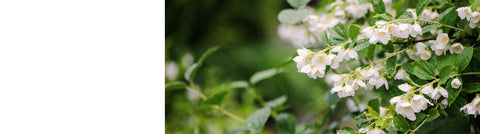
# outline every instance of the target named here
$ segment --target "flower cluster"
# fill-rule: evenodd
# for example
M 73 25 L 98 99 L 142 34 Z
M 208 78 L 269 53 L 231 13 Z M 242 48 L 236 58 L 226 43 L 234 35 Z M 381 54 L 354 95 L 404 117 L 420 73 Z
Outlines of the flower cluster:
M 305 46 L 309 44 L 316 43 L 316 38 L 310 35 L 309 35 L 306 27 L 302 25 L 296 26 L 294 25 L 290 26 L 280 25 L 277 30 L 278 34 L 280 38 L 288 41 L 298 48 L 304 47 Z
M 480 8 L 477 7 L 476 11 L 472 11 L 471 7 L 462 7 L 455 10 L 458 12 L 458 16 L 462 19 L 466 19 L 466 20 L 470 21 L 469 26 L 469 27 L 474 28 L 479 27 L 480 17 Z
M 463 111 L 468 114 L 473 115 L 476 117 L 476 115 L 480 114 L 480 95 L 477 95 L 473 100 L 473 101 L 462 107 L 460 110 Z
M 419 113 L 420 111 L 425 110 L 428 106 L 427 104 L 433 105 L 432 103 L 421 94 L 413 94 L 414 87 L 410 86 L 407 82 L 403 84 L 399 85 L 398 88 L 403 91 L 407 93 L 406 94 L 399 96 L 393 97 L 390 101 L 391 104 L 395 104 L 395 111 L 400 114 L 404 116 L 408 119 L 412 121 L 416 120 L 416 118 L 415 113 Z
M 353 96 L 356 90 L 360 88 L 363 88 L 367 90 L 372 90 L 375 86 L 375 88 L 379 88 L 384 85 L 387 90 L 388 88 L 388 82 L 378 68 L 374 67 L 369 67 L 371 68 L 362 68 L 364 69 L 358 68 L 356 69 L 353 74 L 341 74 L 343 75 L 332 74 L 328 75 L 327 78 L 328 82 L 333 84 L 334 86 L 330 92 L 333 94 L 333 93 L 337 93 L 340 98 L 346 97 L 349 96 Z
M 419 17 L 419 19 L 426 20 L 437 20 L 439 16 L 438 12 L 434 11 L 431 10 L 433 9 L 425 9 Z
M 459 43 L 455 43 L 452 45 L 449 44 L 450 38 L 449 40 L 448 34 L 444 33 L 440 33 L 437 37 L 436 40 L 431 40 L 430 43 L 432 43 L 431 48 L 435 53 L 438 57 L 447 53 L 447 51 L 450 51 L 451 54 L 459 54 L 464 49 L 463 45 Z
M 375 26 L 369 27 L 366 28 L 362 30 L 362 34 L 367 37 L 370 38 L 369 41 L 370 43 L 375 44 L 379 41 L 383 44 L 386 45 L 391 40 L 392 36 L 395 36 L 401 38 L 407 38 L 410 36 L 415 37 L 422 34 L 422 29 L 418 23 L 412 24 L 414 25 L 407 23 L 402 23 L 398 24 L 390 23 L 383 21 L 377 21 L 376 23 L 375 21 Z
M 327 35 L 329 35 L 331 29 L 336 25 L 340 23 L 345 23 L 344 15 L 344 11 L 335 10 L 333 13 L 335 15 L 328 15 L 324 14 L 318 15 L 314 15 L 312 14 L 307 16 L 303 21 L 306 25 L 308 28 L 307 30 L 315 37 L 318 39 L 320 39 L 320 34 L 325 31 L 327 32 Z M 337 9 L 339 8 L 334 8 Z

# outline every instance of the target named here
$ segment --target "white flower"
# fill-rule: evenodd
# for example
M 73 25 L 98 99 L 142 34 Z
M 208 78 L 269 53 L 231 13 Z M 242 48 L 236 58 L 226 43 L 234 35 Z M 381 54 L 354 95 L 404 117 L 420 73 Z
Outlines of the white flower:
M 463 19 L 467 18 L 465 19 L 470 20 L 470 17 L 472 13 L 472 11 L 470 7 L 460 7 L 462 8 L 458 8 L 456 11 L 458 12 L 458 16 L 462 19 Z
M 297 49 L 297 52 L 299 56 L 297 56 L 293 59 L 297 64 L 297 70 L 298 68 L 299 72 L 304 72 L 300 70 L 303 70 L 305 64 L 306 64 L 310 54 L 312 53 L 311 51 L 305 48 L 300 48 L 302 49 Z
M 400 24 L 399 26 L 398 24 L 398 29 L 396 34 L 395 35 L 401 38 L 408 38 L 408 37 L 410 33 L 410 25 L 408 24 Z
M 414 95 L 411 100 L 411 102 L 412 108 L 415 113 L 417 113 L 421 111 L 426 109 L 427 108 L 427 104 L 434 105 L 432 104 L 422 95 Z
M 397 103 L 396 106 L 395 111 L 398 113 L 402 115 L 408 119 L 412 121 L 416 120 L 415 112 L 414 111 L 410 102 L 404 101 L 405 102 Z
M 388 30 L 382 29 L 377 29 L 377 33 L 378 39 L 381 43 L 385 45 L 388 44 L 388 43 L 391 38 L 391 34 L 386 31 Z
M 390 24 L 388 25 L 387 25 L 386 29 L 388 30 L 386 31 L 394 36 L 398 36 L 396 35 L 398 32 L 398 26 L 395 24 Z
M 429 51 L 423 51 L 425 52 L 421 53 L 420 57 L 422 60 L 426 60 L 430 59 L 431 55 L 431 52 Z
M 325 67 L 326 65 L 330 65 L 332 61 L 329 56 L 323 53 L 318 53 L 314 55 L 311 62 L 312 62 L 312 65 L 316 67 L 318 66 L 322 66 Z
M 405 71 L 403 68 L 399 70 L 398 70 L 396 75 L 395 75 L 394 79 L 399 80 L 406 80 L 407 76 L 408 78 L 409 76 Z
M 458 43 L 454 43 L 450 48 L 450 53 L 452 54 L 456 53 L 454 54 L 458 54 L 462 52 L 464 48 L 462 44 Z
M 448 100 L 447 99 L 443 99 L 440 104 L 440 108 L 443 109 L 445 109 L 448 105 Z
M 480 13 L 476 11 L 474 11 L 471 16 L 471 22 L 476 23 L 478 23 L 480 20 Z
M 385 132 L 384 131 L 377 128 L 376 128 L 372 130 L 369 130 L 365 133 L 368 134 L 385 134 Z
M 358 55 L 356 51 L 350 48 L 351 49 L 347 49 L 345 53 L 346 53 L 344 57 L 345 60 L 352 59 L 350 58 L 357 59 L 358 59 Z
M 443 46 L 447 45 L 449 41 L 449 39 L 448 34 L 444 33 L 440 34 L 439 34 L 436 39 L 438 47 L 436 48 L 440 49 L 444 49 Z
M 283 39 L 290 42 L 291 43 L 297 48 L 306 46 L 310 44 L 315 43 L 317 42 L 315 38 L 315 37 L 310 34 L 308 34 L 308 30 L 310 29 L 305 28 L 307 27 L 302 25 L 296 26 L 292 25 L 290 26 L 280 25 L 277 30 L 277 32 L 281 39 Z
M 403 91 L 408 93 L 408 91 L 409 93 L 412 88 L 413 87 L 408 84 L 408 83 L 406 83 L 399 85 L 398 88 Z
M 460 109 L 460 111 L 463 111 L 468 114 L 474 115 L 476 118 L 476 115 L 480 114 L 480 97 L 478 96 L 476 97 L 475 97 L 471 103 L 467 104 Z
M 396 96 L 392 98 L 388 101 L 392 104 L 395 104 L 401 101 L 401 97 L 400 96 Z
M 422 29 L 418 23 L 417 23 L 413 25 L 411 25 L 410 35 L 413 37 L 417 37 L 415 36 L 420 35 L 422 34 Z
M 451 85 L 453 88 L 458 89 L 462 84 L 458 78 L 454 78 L 456 79 L 452 80 Z
M 428 88 L 425 93 L 424 91 L 425 88 L 423 89 L 422 90 L 423 93 L 427 95 L 431 98 L 435 100 L 437 100 L 442 96 L 446 98 L 448 98 L 448 92 L 442 87 L 439 86 L 437 87 L 430 92 L 429 93 Z
M 361 80 L 359 79 L 355 79 L 352 84 L 352 88 L 353 86 L 356 90 L 359 86 L 360 87 L 366 88 L 366 84 Z
M 424 86 L 426 87 L 422 88 L 422 93 L 425 94 L 429 95 L 430 96 L 429 94 L 433 93 L 434 89 L 433 89 L 432 85 L 427 85 L 429 86 Z
M 306 74 L 311 78 L 316 79 L 318 77 L 322 78 L 323 76 L 324 78 L 325 72 L 325 66 L 316 66 L 314 67 L 313 67 L 311 71 L 308 73 Z
M 168 61 L 165 65 L 165 70 L 167 71 L 165 71 L 167 79 L 171 81 L 175 80 L 177 78 L 179 70 L 177 65 L 176 62 L 172 61 Z
M 415 44 L 417 51 L 417 52 L 415 53 L 418 57 L 419 55 L 422 60 L 426 60 L 430 59 L 431 55 L 431 52 L 426 48 L 424 43 L 418 42 L 420 43 Z
M 412 16 L 412 19 L 417 19 L 417 15 L 415 11 L 412 10 L 414 9 L 408 9 L 405 11 L 411 12 Z
M 335 69 L 339 67 L 339 63 L 344 59 L 342 57 L 335 55 L 332 54 L 328 55 L 332 61 L 332 62 L 330 66 L 332 69 Z
M 332 94 L 336 92 L 337 92 L 337 95 L 341 98 L 349 96 L 353 96 L 354 94 L 354 90 L 351 86 L 347 84 L 347 85 L 344 86 L 338 85 L 332 88 L 332 90 L 330 91 Z

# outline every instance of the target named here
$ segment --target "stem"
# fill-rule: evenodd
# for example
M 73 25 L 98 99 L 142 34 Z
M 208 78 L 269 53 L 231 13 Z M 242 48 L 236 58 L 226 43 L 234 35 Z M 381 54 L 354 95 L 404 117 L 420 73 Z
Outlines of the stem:
M 254 87 L 251 87 L 247 89 L 248 92 L 252 94 L 259 103 L 263 106 L 265 106 L 265 102 L 262 97 L 257 94 Z
M 423 42 L 431 40 L 436 40 L 436 37 L 432 38 L 427 38 L 429 39 L 416 40 L 411 43 L 413 44 L 420 42 Z M 407 42 L 393 42 L 393 44 L 407 44 Z M 449 39 L 454 39 L 457 37 L 449 37 Z
M 465 32 L 469 35 L 471 35 L 471 34 L 467 32 L 463 29 L 448 25 L 444 24 L 439 22 L 426 20 L 418 19 L 398 19 L 393 21 L 417 21 L 431 23 L 442 25 L 442 26 L 454 29 L 460 31 Z
M 333 48 L 341 46 L 345 46 L 347 44 L 353 42 L 350 40 L 348 41 L 337 45 L 331 46 L 329 46 L 322 50 L 316 53 L 324 53 L 329 50 Z M 359 41 L 367 39 L 369 38 L 360 38 L 362 39 L 358 39 L 355 41 Z

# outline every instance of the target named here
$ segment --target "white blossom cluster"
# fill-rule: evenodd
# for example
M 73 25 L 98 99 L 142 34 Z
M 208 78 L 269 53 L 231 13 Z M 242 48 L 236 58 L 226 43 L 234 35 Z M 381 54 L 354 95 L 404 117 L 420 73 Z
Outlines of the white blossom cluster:
M 480 97 L 477 93 L 477 95 L 473 100 L 473 101 L 467 104 L 460 109 L 462 111 L 463 111 L 468 114 L 473 115 L 474 115 L 474 118 L 475 116 L 480 114 Z
M 462 7 L 455 10 L 458 12 L 458 16 L 462 19 L 466 19 L 466 20 L 470 21 L 469 26 L 471 28 L 475 28 L 480 26 L 479 24 L 480 20 L 480 9 L 478 6 L 476 10 L 477 11 L 472 11 L 471 7 Z
M 369 42 L 373 44 L 376 44 L 379 40 L 382 44 L 386 45 L 391 40 L 393 36 L 401 38 L 407 38 L 410 36 L 415 37 L 422 34 L 422 29 L 418 23 L 412 24 L 414 25 L 407 23 L 401 23 L 397 24 L 391 23 L 384 21 L 377 21 L 374 26 L 365 28 L 361 31 L 363 35 L 369 38 Z
M 363 88 L 367 90 L 372 90 L 375 86 L 375 88 L 379 88 L 384 85 L 387 90 L 388 88 L 388 81 L 383 77 L 383 73 L 377 69 L 380 67 L 372 67 L 370 68 L 357 68 L 353 74 L 340 74 L 342 75 L 335 74 L 331 74 L 327 75 L 327 82 L 332 83 L 333 87 L 331 91 L 330 91 L 332 94 L 337 93 L 340 98 L 346 97 L 349 96 L 353 96 L 356 90 L 360 89 L 358 88 Z
M 419 113 L 420 111 L 425 110 L 428 106 L 427 104 L 433 105 L 432 103 L 421 94 L 414 94 L 413 89 L 414 91 L 414 87 L 410 86 L 407 82 L 403 84 L 399 85 L 398 88 L 403 91 L 407 93 L 406 94 L 399 96 L 393 97 L 390 101 L 391 104 L 395 104 L 395 111 L 399 114 L 403 115 L 404 116 L 408 119 L 412 121 L 416 120 L 416 118 L 415 113 Z
M 372 128 L 374 129 L 370 128 L 361 128 L 360 127 L 359 132 L 369 134 L 384 134 L 386 133 L 382 130 L 378 128 Z
M 308 29 L 305 26 L 301 25 L 297 25 L 299 26 L 294 25 L 288 26 L 288 27 L 284 25 L 280 25 L 277 30 L 278 34 L 280 37 L 280 38 L 288 41 L 294 45 L 295 47 L 299 48 L 307 46 L 309 44 L 315 43 L 317 42 L 315 38 L 308 33 Z
M 373 6 L 371 3 L 367 2 L 361 3 L 357 0 L 346 0 L 345 2 L 342 0 L 335 0 L 337 1 L 330 5 L 333 6 L 335 6 L 342 9 L 345 9 L 348 15 L 352 16 L 355 19 L 357 19 L 365 17 L 368 12 L 368 11 L 373 12 Z M 343 8 L 344 6 L 345 8 Z
M 344 11 L 337 7 L 333 12 L 333 15 L 329 15 L 325 14 L 317 15 L 312 14 L 307 16 L 303 21 L 306 25 L 307 29 L 315 38 L 320 39 L 320 34 L 325 31 L 327 32 L 327 35 L 329 35 L 331 29 L 336 25 L 340 23 L 344 24 L 345 22 L 345 18 L 344 20 L 345 15 Z
M 432 40 L 428 42 L 432 43 L 431 48 L 435 53 L 438 57 L 447 53 L 447 51 L 450 51 L 451 54 L 458 54 L 463 51 L 464 47 L 463 45 L 459 43 L 455 43 L 451 45 L 449 43 L 450 38 L 449 40 L 448 34 L 444 33 L 440 33 L 437 37 L 436 40 Z
M 424 10 L 420 16 L 419 17 L 418 15 L 419 19 L 426 20 L 438 20 L 439 15 L 437 11 L 432 11 L 432 9 L 429 9 L 428 8 L 424 9 Z

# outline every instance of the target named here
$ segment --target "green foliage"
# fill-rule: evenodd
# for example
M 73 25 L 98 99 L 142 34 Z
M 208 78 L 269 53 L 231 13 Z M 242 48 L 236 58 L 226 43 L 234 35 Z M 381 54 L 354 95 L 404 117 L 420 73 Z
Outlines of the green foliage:
M 386 68 L 388 73 L 389 73 L 392 77 L 395 72 L 396 68 L 397 56 L 393 56 L 389 58 L 386 63 Z
M 286 1 L 290 4 L 289 5 L 295 8 L 300 8 L 298 7 L 304 6 L 310 2 L 310 0 L 288 0 Z
M 449 79 L 449 76 L 454 75 L 458 73 L 458 68 L 457 68 L 454 66 L 450 64 L 444 66 L 440 69 L 439 70 L 439 77 L 440 79 L 438 83 L 442 85 L 443 84 Z
M 360 33 L 360 27 L 356 25 L 350 25 L 348 32 L 349 32 L 350 39 L 353 41 L 355 41 Z
M 195 63 L 188 67 L 186 71 L 184 76 L 187 81 L 193 81 L 194 78 L 198 69 L 198 68 L 202 66 L 205 59 L 219 49 L 219 47 L 215 47 L 211 48 L 204 53 L 198 61 L 198 62 Z
M 330 44 L 329 43 L 328 37 L 326 31 L 324 31 L 320 33 L 320 37 L 322 41 L 326 44 Z
M 377 113 L 380 113 L 380 108 L 379 104 L 380 106 L 379 99 L 373 99 L 368 102 L 369 111 L 370 109 L 370 108 Z
M 471 7 L 472 11 L 476 11 L 477 7 L 479 7 L 480 5 L 480 1 L 478 0 L 473 0 L 473 3 L 471 3 Z
M 419 17 L 423 12 L 423 11 L 428 4 L 428 2 L 429 4 L 431 0 L 419 0 L 419 2 L 416 7 L 416 13 Z
M 350 134 L 355 133 L 355 130 L 349 127 L 343 127 L 342 129 L 337 131 L 337 134 Z
M 445 88 L 448 92 L 448 104 L 450 105 L 455 101 L 457 97 L 460 93 L 462 90 L 462 86 L 461 86 L 457 89 L 453 88 L 451 85 L 453 79 L 450 79 L 447 83 L 446 87 Z M 461 78 L 457 78 L 461 81 L 463 80 Z
M 267 79 L 274 76 L 275 75 L 282 72 L 282 69 L 276 68 L 271 68 L 273 69 L 269 69 L 257 72 L 255 74 L 254 73 L 250 79 L 250 84 L 254 85 L 258 83 L 259 81 Z
M 418 127 L 419 124 L 427 117 L 426 114 L 422 113 L 417 113 L 416 115 L 416 119 L 415 121 L 411 121 L 410 124 L 411 128 L 415 128 Z
M 308 9 L 304 8 L 299 8 L 301 9 L 285 9 L 280 12 L 278 16 L 278 20 L 283 24 L 287 25 L 291 25 L 299 22 L 303 20 L 308 14 Z
M 242 88 L 247 88 L 249 87 L 249 83 L 246 81 L 235 81 L 230 83 L 229 82 L 229 86 L 231 89 Z
M 283 95 L 273 100 L 266 102 L 266 106 L 270 107 L 270 108 L 274 109 L 279 106 L 283 104 L 287 101 L 287 96 L 285 95 Z
M 423 60 L 418 60 L 420 61 L 416 61 L 414 66 L 413 69 L 413 74 L 418 77 L 425 80 L 430 80 L 435 78 L 435 69 L 433 65 Z
M 410 128 L 410 127 L 406 119 L 402 115 L 398 114 L 397 113 L 394 117 L 393 123 L 395 127 L 396 128 L 400 131 L 405 132 L 409 130 Z
M 471 94 L 471 93 L 475 93 L 480 91 L 480 83 L 472 83 L 470 84 L 464 88 L 463 87 L 463 92 Z
M 251 131 L 257 133 L 262 129 L 266 122 L 269 116 L 271 111 L 270 108 L 263 108 L 261 109 L 260 109 L 251 114 L 246 120 L 245 122 L 245 126 Z
M 430 121 L 429 122 L 434 120 L 440 116 L 440 115 L 437 109 L 435 108 L 431 108 L 433 109 L 430 109 L 429 113 L 426 119 L 426 121 Z
M 370 45 L 369 47 L 368 45 L 367 52 L 367 58 L 372 61 L 373 61 L 374 58 L 376 45 Z
M 165 90 L 170 90 L 181 89 L 185 89 L 185 88 L 187 85 L 182 81 L 176 81 L 169 83 L 165 85 Z
M 337 45 L 348 41 L 348 35 L 346 27 L 343 24 L 339 23 L 333 27 L 331 34 L 330 32 L 330 36 L 329 40 L 332 46 L 333 45 Z
M 441 13 L 439 16 L 439 19 L 441 23 L 448 25 L 455 26 L 459 18 L 457 13 L 455 9 L 456 9 L 455 7 L 451 7 Z M 445 30 L 445 32 L 449 32 L 448 31 L 450 28 L 445 28 L 448 29 L 448 30 Z
M 385 4 L 384 4 L 383 0 L 373 0 L 374 12 L 374 14 L 381 14 L 386 12 Z
M 225 97 L 229 92 L 227 91 L 223 91 L 221 92 L 220 92 L 211 97 L 210 97 L 202 103 L 205 103 L 203 104 L 216 105 L 220 105 L 223 101 Z
M 279 134 L 294 134 L 296 131 L 296 121 L 295 116 L 291 115 L 293 114 L 286 113 L 282 113 L 278 115 L 275 122 L 276 122 L 276 129 Z

